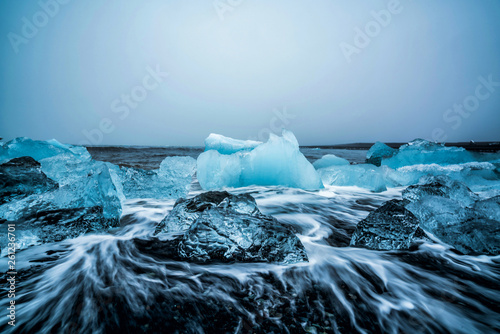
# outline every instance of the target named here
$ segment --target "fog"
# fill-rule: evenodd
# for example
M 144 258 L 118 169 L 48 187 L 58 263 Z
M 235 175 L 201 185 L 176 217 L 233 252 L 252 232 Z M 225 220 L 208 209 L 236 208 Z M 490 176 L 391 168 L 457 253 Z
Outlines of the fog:
M 291 0 L 143 1 L 24 1 L 4 0 L 0 5 L 0 31 L 2 35 L 0 89 L 0 136 L 7 140 L 20 136 L 44 140 L 54 138 L 67 143 L 101 145 L 203 145 L 203 139 L 213 132 L 236 138 L 265 140 L 269 132 L 279 132 L 282 126 L 293 131 L 302 145 L 319 145 L 377 141 L 395 142 L 423 138 L 440 141 L 500 141 L 500 2 L 492 0 L 384 1 L 320 0 L 313 2 Z

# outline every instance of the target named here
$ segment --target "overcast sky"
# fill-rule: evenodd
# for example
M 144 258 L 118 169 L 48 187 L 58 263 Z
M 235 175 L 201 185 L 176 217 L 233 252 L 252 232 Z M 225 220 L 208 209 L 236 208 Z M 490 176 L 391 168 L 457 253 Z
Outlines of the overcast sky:
M 243 139 L 265 139 L 270 131 L 278 131 L 283 126 L 294 132 L 302 145 L 314 145 L 377 141 L 408 141 L 418 137 L 443 141 L 500 140 L 500 0 L 482 0 L 390 1 L 319 0 L 315 1 L 275 0 L 229 0 L 207 1 L 130 0 L 126 1 L 69 0 L 40 0 L 3 0 L 0 5 L 0 33 L 2 37 L 0 85 L 0 136 L 7 140 L 21 135 L 44 140 L 53 138 L 69 143 L 112 145 L 203 145 L 203 140 L 212 132 Z

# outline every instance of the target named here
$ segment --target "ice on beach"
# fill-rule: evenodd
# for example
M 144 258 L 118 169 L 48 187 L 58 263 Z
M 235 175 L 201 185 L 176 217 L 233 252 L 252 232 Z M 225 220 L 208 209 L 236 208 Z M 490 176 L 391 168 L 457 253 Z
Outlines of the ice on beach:
M 446 147 L 442 144 L 440 144 L 421 139 L 416 139 L 402 146 L 401 146 L 393 156 L 389 158 L 382 159 L 381 164 L 395 169 L 405 166 L 423 164 L 432 164 L 445 165 L 458 164 L 475 161 L 475 157 L 469 152 L 463 148 L 459 147 Z
M 351 246 L 362 247 L 377 250 L 402 250 L 409 249 L 412 243 L 417 240 L 419 236 L 424 231 L 416 232 L 419 228 L 419 221 L 413 214 L 404 207 L 404 201 L 398 200 L 392 200 L 387 202 L 376 210 L 372 212 L 364 219 L 358 223 L 352 237 L 350 244 Z
M 322 180 L 325 185 L 346 186 L 356 186 L 368 189 L 374 192 L 381 192 L 387 190 L 387 186 L 393 186 L 397 185 L 390 181 L 387 174 L 393 171 L 387 167 L 377 167 L 371 164 L 360 164 L 356 165 L 332 166 L 324 168 L 318 169 L 318 172 Z
M 332 154 L 328 154 L 326 155 L 325 155 L 321 158 L 313 163 L 313 166 L 317 169 L 324 168 L 332 166 L 339 166 L 348 165 L 350 164 L 348 160 L 336 156 L 336 155 Z
M 211 133 L 205 140 L 205 151 L 213 150 L 217 151 L 222 154 L 231 154 L 235 153 L 239 151 L 245 150 L 249 151 L 262 144 L 262 142 L 249 140 L 239 140 L 228 137 L 218 134 Z
M 160 199 L 185 197 L 189 191 L 192 180 L 196 167 L 196 160 L 190 157 L 179 157 L 168 157 L 163 160 L 158 170 L 145 170 L 125 167 L 119 168 L 112 168 L 112 176 L 118 186 L 117 187 L 124 197 L 129 199 L 134 198 L 155 198 Z
M 197 162 L 197 176 L 202 188 L 206 190 L 219 189 L 225 187 L 240 187 L 252 185 L 277 185 L 305 189 L 319 189 L 323 187 L 319 174 L 312 165 L 299 150 L 299 145 L 293 133 L 284 129 L 281 138 L 271 133 L 268 142 L 259 145 L 249 151 L 245 150 L 236 152 L 232 154 L 222 154 L 215 150 L 208 150 L 199 156 Z
M 496 255 L 500 253 L 500 236 L 498 232 L 500 228 L 500 208 L 499 197 L 481 200 L 466 185 L 446 177 L 429 177 L 423 184 L 415 185 L 407 188 L 403 193 L 403 198 L 410 202 L 405 207 L 419 219 L 421 227 L 442 241 L 451 245 L 464 254 L 483 254 Z
M 0 146 L 0 162 L 4 162 L 11 159 L 25 156 L 29 156 L 38 161 L 42 159 L 66 153 L 83 160 L 89 160 L 91 157 L 86 148 L 78 146 L 63 144 L 54 139 L 47 141 L 41 141 L 35 140 L 25 137 L 18 137 Z
M 29 157 L 21 157 L 12 159 L 0 165 L 0 205 L 7 202 L 34 194 L 38 194 L 53 190 L 58 188 L 58 184 L 53 179 L 48 178 L 46 174 L 42 172 L 40 163 Z
M 376 166 L 380 166 L 383 158 L 388 158 L 393 156 L 393 155 L 398 151 L 381 142 L 376 142 L 369 150 L 367 153 L 366 158 L 366 162 L 372 164 Z

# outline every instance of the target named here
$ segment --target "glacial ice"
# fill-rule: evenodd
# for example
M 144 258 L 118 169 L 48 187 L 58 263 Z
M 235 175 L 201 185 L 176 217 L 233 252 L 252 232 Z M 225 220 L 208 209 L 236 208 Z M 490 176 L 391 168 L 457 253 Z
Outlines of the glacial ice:
M 429 164 L 447 165 L 471 162 L 475 161 L 474 156 L 469 152 L 463 148 L 459 147 L 446 147 L 442 144 L 438 144 L 421 139 L 416 139 L 400 147 L 392 157 L 382 159 L 381 164 L 395 169 L 401 167 L 410 165 Z
M 38 194 L 53 190 L 58 188 L 58 184 L 41 171 L 41 165 L 31 157 L 21 157 L 12 159 L 0 165 L 0 205 L 9 201 L 25 197 L 32 194 Z
M 381 142 L 377 142 L 368 150 L 366 158 L 366 162 L 372 164 L 376 166 L 381 166 L 381 162 L 383 158 L 388 158 L 393 156 L 393 155 L 398 151 Z
M 17 164 L 14 171 L 12 165 L 10 173 L 14 173 L 17 178 L 17 187 L 24 189 L 23 196 L 19 196 L 0 206 L 0 221 L 17 223 L 16 230 L 21 234 L 17 241 L 19 247 L 26 247 L 35 243 L 61 240 L 67 237 L 74 237 L 86 232 L 104 230 L 118 225 L 121 212 L 121 202 L 107 164 L 103 162 L 93 160 L 85 148 L 61 144 L 54 140 L 45 142 L 32 140 L 27 138 L 17 138 L 5 144 L 0 148 L 2 160 L 8 160 L 13 157 L 21 156 L 13 161 Z M 1 230 L 0 236 L 7 232 Z
M 279 185 L 310 190 L 323 188 L 320 177 L 314 168 L 299 150 L 299 146 L 294 134 L 283 129 L 282 138 L 271 133 L 268 142 L 259 145 L 249 151 L 243 150 L 229 155 L 213 150 L 206 151 L 199 156 L 197 162 L 197 176 L 202 188 L 206 190 L 211 190 L 226 187 L 241 187 L 251 185 Z
M 322 180 L 325 185 L 346 186 L 356 186 L 368 189 L 374 192 L 381 192 L 387 190 L 387 186 L 393 186 L 398 185 L 390 181 L 387 175 L 391 170 L 387 167 L 377 167 L 371 164 L 359 164 L 356 165 L 332 166 L 318 169 L 318 172 Z
M 118 186 L 118 190 L 126 198 L 155 198 L 159 199 L 172 198 L 177 198 L 186 196 L 189 191 L 196 166 L 196 160 L 190 157 L 166 157 L 162 162 L 159 169 L 155 170 L 145 170 L 133 168 L 121 167 L 111 167 L 112 173 L 111 177 Z
M 205 140 L 205 151 L 213 150 L 217 151 L 222 154 L 231 154 L 235 153 L 239 151 L 245 150 L 249 151 L 262 144 L 262 142 L 249 140 L 239 140 L 228 137 L 218 134 L 211 133 Z
M 206 262 L 217 261 L 226 262 L 231 261 L 254 262 L 270 262 L 284 264 L 290 264 L 307 261 L 307 256 L 304 247 L 300 241 L 289 229 L 282 225 L 274 217 L 261 215 L 255 216 L 243 214 L 221 208 L 213 208 L 203 212 L 186 233 L 179 245 L 179 254 L 182 258 L 197 262 Z
M 180 198 L 175 204 L 173 209 L 158 225 L 155 232 L 157 239 L 136 241 L 140 247 L 153 247 L 164 256 L 168 257 L 197 262 L 230 262 L 234 261 L 245 262 L 270 262 L 286 264 L 308 261 L 304 246 L 291 230 L 272 217 L 262 214 L 258 208 L 254 198 L 248 194 L 233 195 L 225 191 L 209 191 L 190 199 Z M 181 232 L 182 235 L 172 237 L 172 231 L 176 235 Z
M 54 156 L 61 154 L 68 153 L 83 160 L 89 160 L 91 157 L 87 150 L 83 147 L 63 144 L 54 139 L 47 141 L 41 141 L 35 140 L 25 137 L 18 137 L 0 146 L 0 163 L 11 159 L 25 156 L 29 156 L 38 161 L 42 159 Z
M 327 154 L 313 163 L 313 166 L 317 169 L 324 168 L 332 166 L 339 166 L 348 165 L 350 164 L 348 160 L 338 157 L 333 154 Z
M 353 246 L 377 250 L 408 250 L 413 242 L 425 235 L 424 231 L 419 231 L 419 220 L 409 211 L 404 206 L 405 202 L 400 200 L 392 200 L 387 202 L 382 206 L 368 215 L 368 217 L 359 222 L 349 244 Z
M 403 198 L 411 202 L 405 206 L 410 211 L 419 219 L 421 227 L 442 241 L 451 245 L 464 254 L 481 254 L 496 255 L 500 254 L 500 219 L 500 206 L 498 197 L 482 200 L 463 184 L 445 177 L 430 177 L 422 184 L 409 187 L 403 192 Z
M 187 231 L 192 224 L 201 214 L 205 210 L 216 207 L 220 207 L 225 209 L 232 210 L 238 213 L 252 215 L 260 214 L 254 198 L 247 194 L 237 195 L 233 195 L 225 191 L 210 191 L 201 194 L 191 199 L 178 198 L 171 212 L 157 225 L 155 234 L 161 233 L 178 232 L 182 232 Z

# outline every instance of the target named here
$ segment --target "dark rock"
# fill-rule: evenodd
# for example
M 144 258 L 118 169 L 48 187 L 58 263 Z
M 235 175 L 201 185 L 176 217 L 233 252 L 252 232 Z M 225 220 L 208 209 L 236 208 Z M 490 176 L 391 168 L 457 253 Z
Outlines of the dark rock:
M 350 245 L 360 247 L 377 250 L 404 250 L 409 249 L 413 241 L 417 238 L 423 236 L 422 231 L 418 231 L 419 227 L 419 220 L 403 206 L 408 202 L 399 200 L 392 200 L 385 203 L 383 206 L 372 212 L 363 220 L 357 224 L 356 229 L 352 237 Z
M 14 158 L 7 162 L 0 165 L 0 205 L 15 199 L 21 198 L 33 194 L 37 194 L 57 189 L 59 184 L 46 176 L 41 170 L 41 164 L 30 157 L 26 156 L 27 157 Z

